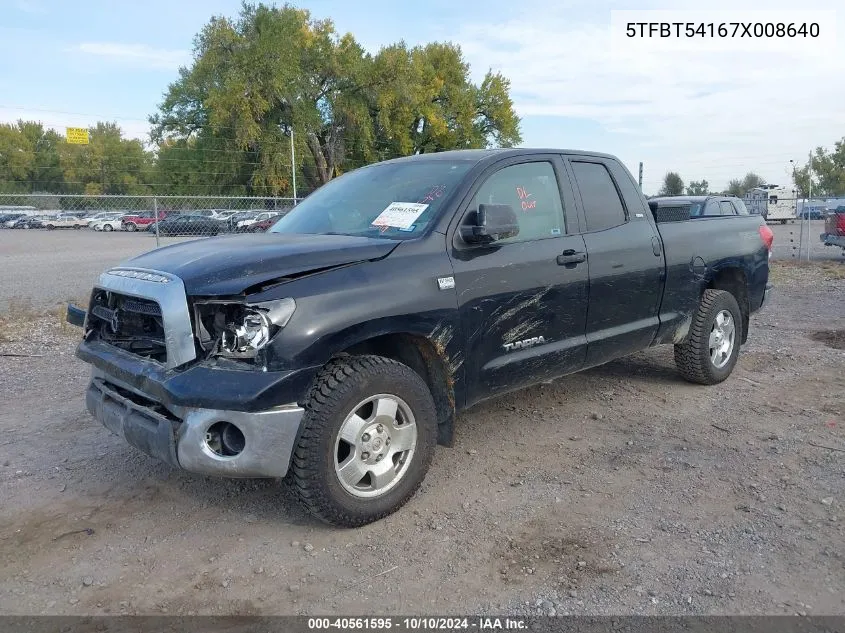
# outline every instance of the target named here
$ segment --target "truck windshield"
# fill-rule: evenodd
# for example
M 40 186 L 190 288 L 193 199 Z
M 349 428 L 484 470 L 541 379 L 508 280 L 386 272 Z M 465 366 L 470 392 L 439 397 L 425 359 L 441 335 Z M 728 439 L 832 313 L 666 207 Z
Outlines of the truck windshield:
M 269 232 L 288 234 L 332 234 L 375 237 L 390 239 L 409 239 L 420 236 L 428 225 L 437 218 L 444 202 L 451 194 L 474 163 L 466 160 L 433 159 L 379 164 L 353 171 L 329 182 L 313 193 L 272 226 Z

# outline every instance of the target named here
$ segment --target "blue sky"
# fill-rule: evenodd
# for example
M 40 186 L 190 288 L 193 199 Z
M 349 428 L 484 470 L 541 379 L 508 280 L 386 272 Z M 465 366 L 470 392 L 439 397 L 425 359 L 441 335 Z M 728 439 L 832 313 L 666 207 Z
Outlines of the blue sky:
M 800 43 L 788 49 L 766 53 L 721 49 L 663 52 L 615 48 L 610 36 L 612 9 L 701 9 L 703 3 L 684 0 L 623 2 L 581 1 L 553 3 L 538 0 L 432 1 L 416 3 L 394 0 L 302 0 L 296 5 L 310 9 L 315 17 L 331 17 L 340 32 L 350 31 L 370 51 L 401 39 L 413 44 L 446 39 L 460 43 L 477 78 L 492 67 L 510 77 L 525 145 L 587 149 L 618 154 L 635 174 L 638 161 L 645 162 L 645 191 L 655 191 L 666 169 L 678 170 L 685 180 L 707 178 L 713 187 L 722 188 L 728 180 L 753 169 L 772 182 L 788 181 L 789 159 L 803 161 L 811 147 L 831 144 L 845 135 L 845 64 L 841 20 L 823 24 L 827 32 L 836 32 L 836 46 Z M 153 112 L 180 65 L 189 63 L 193 38 L 213 14 L 236 15 L 241 2 L 225 0 L 148 0 L 142 3 L 93 0 L 0 0 L 0 120 L 36 119 L 58 129 L 106 120 L 116 121 L 129 135 L 144 136 L 147 116 Z M 714 20 L 726 10 L 759 10 L 758 19 L 780 6 L 799 18 L 811 11 L 836 9 L 834 0 L 801 2 L 756 1 L 708 3 L 703 19 Z

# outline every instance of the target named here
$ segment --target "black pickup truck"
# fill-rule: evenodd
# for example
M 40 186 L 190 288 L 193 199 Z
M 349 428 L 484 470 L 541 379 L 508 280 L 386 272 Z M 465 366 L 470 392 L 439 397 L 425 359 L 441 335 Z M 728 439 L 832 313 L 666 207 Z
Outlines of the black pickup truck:
M 447 152 L 386 161 L 350 172 L 318 189 L 264 234 L 216 237 L 167 246 L 142 255 L 102 274 L 85 309 L 69 306 L 68 320 L 84 328 L 76 355 L 93 367 L 85 404 L 94 417 L 133 446 L 172 465 L 193 472 L 234 477 L 292 477 L 303 502 L 315 516 L 335 525 L 359 526 L 393 513 L 413 495 L 428 470 L 436 443 L 451 446 L 455 414 L 489 397 L 592 367 L 656 345 L 673 344 L 679 373 L 690 381 L 710 386 L 729 377 L 748 334 L 749 316 L 766 303 L 772 234 L 758 215 L 690 218 L 689 206 L 649 204 L 624 166 L 611 155 L 561 150 L 506 149 Z

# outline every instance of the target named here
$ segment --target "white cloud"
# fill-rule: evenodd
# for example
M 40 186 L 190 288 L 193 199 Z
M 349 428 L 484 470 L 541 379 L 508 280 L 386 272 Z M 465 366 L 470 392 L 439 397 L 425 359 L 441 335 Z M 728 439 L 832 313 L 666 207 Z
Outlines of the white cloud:
M 710 51 L 675 51 L 669 54 L 643 50 L 615 51 L 610 40 L 610 10 L 600 22 L 575 21 L 565 12 L 539 10 L 522 12 L 544 17 L 528 21 L 523 18 L 463 26 L 455 35 L 474 71 L 482 75 L 490 67 L 510 78 L 517 111 L 521 116 L 542 115 L 589 119 L 598 122 L 610 137 L 613 147 L 592 147 L 583 149 L 614 151 L 630 166 L 640 160 L 645 161 L 648 186 L 670 169 L 678 170 L 686 180 L 704 178 L 719 189 L 730 179 L 753 169 L 771 181 L 784 181 L 789 158 L 803 163 L 809 150 L 818 145 L 830 146 L 845 133 L 845 84 L 836 80 L 845 74 L 845 56 L 835 49 L 819 54 L 804 43 L 787 52 Z M 525 139 L 535 145 L 539 139 Z
M 152 69 L 174 70 L 188 63 L 190 59 L 190 52 L 183 50 L 177 50 L 161 49 L 142 44 L 129 44 L 113 42 L 83 42 L 72 49 L 78 52 L 140 67 Z

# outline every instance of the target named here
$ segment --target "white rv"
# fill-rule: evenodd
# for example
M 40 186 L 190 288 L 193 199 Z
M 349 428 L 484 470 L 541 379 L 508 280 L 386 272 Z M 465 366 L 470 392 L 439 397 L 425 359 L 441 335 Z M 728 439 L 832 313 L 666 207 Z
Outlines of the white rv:
M 796 220 L 796 192 L 792 189 L 772 184 L 766 184 L 755 188 L 745 194 L 744 202 L 752 213 L 760 214 L 769 222 L 779 222 L 784 225 L 790 220 Z

